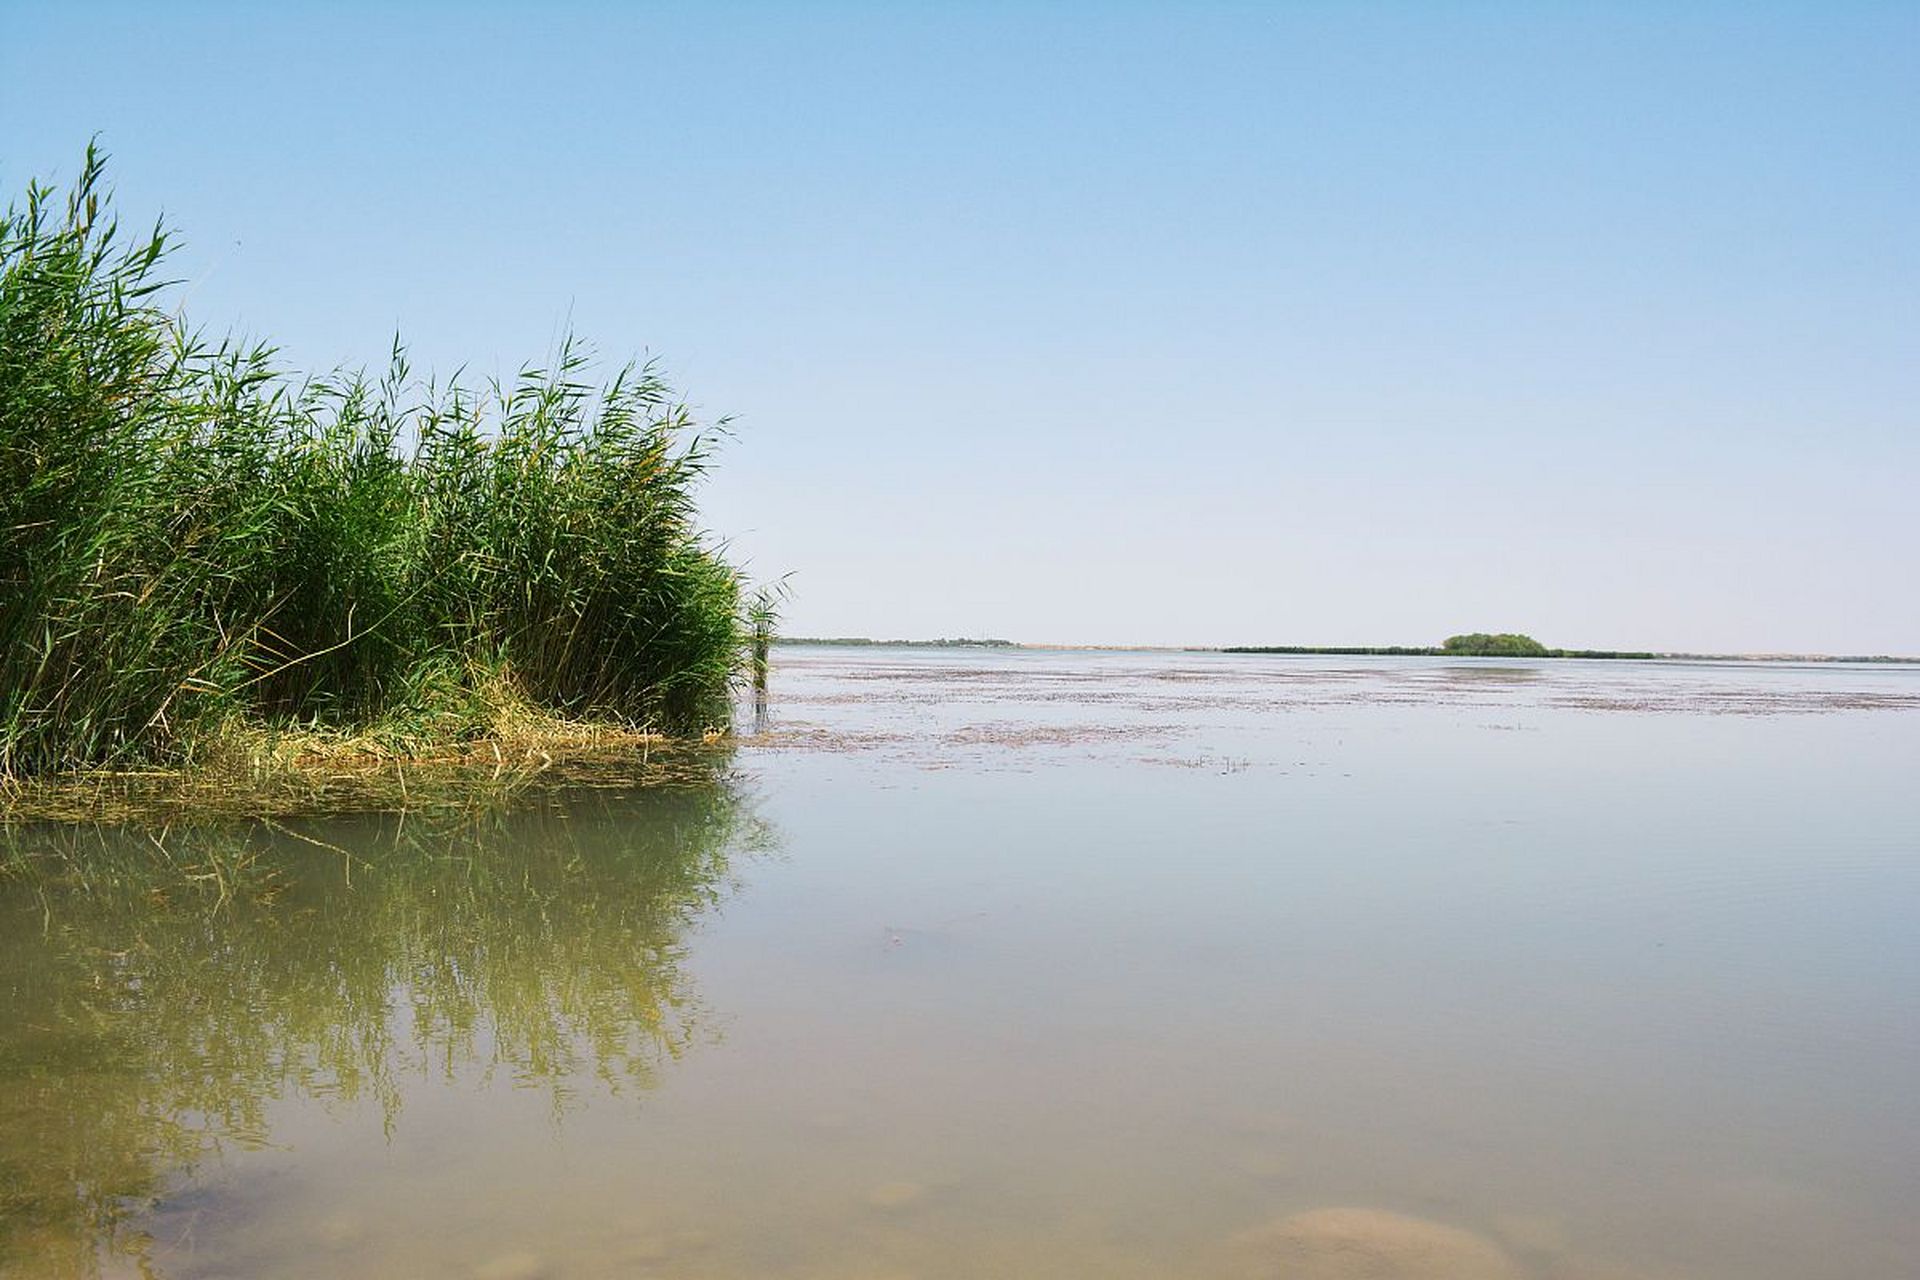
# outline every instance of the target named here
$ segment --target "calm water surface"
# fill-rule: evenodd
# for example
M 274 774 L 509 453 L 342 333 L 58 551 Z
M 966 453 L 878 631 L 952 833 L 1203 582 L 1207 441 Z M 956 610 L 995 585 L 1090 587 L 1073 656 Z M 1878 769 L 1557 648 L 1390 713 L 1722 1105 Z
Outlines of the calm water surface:
M 15 830 L 0 891 L 0 1275 L 180 1277 L 1295 1277 L 1299 1280 L 1908 1280 L 1920 1261 L 1920 668 L 1300 658 L 788 647 L 778 654 L 773 710 L 711 776 L 661 790 L 590 790 L 483 817 L 365 817 L 164 832 Z

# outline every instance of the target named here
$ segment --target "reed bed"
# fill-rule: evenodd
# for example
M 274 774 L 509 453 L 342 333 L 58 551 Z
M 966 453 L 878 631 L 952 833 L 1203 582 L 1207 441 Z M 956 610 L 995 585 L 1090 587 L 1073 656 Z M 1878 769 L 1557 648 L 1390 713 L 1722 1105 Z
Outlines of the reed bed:
M 293 376 L 266 346 L 210 341 L 168 309 L 170 233 L 163 227 L 132 236 L 113 217 L 102 156 L 94 149 L 65 193 L 36 183 L 0 220 L 0 778 L 40 778 L 75 771 L 188 768 L 291 737 L 394 755 L 460 753 L 458 744 L 567 733 L 582 723 L 616 735 L 699 735 L 725 727 L 746 641 L 742 575 L 698 525 L 694 500 L 719 428 L 703 430 L 652 365 L 629 365 L 597 380 L 587 351 L 569 338 L 550 361 L 480 385 L 416 378 L 397 342 L 385 372 Z

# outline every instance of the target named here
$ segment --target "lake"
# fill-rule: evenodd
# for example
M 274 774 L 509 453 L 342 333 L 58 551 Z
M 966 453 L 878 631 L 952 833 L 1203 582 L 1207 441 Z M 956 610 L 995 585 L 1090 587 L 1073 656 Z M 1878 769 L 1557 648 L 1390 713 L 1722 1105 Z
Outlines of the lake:
M 1274 657 L 1225 654 L 781 646 L 768 710 L 742 709 L 741 737 L 648 789 L 596 777 L 473 809 L 148 830 L 20 828 L 5 836 L 15 873 L 0 881 L 0 1275 L 173 1277 L 1292 1277 L 1296 1280 L 1903 1280 L 1920 1264 L 1920 668 L 1902 666 Z

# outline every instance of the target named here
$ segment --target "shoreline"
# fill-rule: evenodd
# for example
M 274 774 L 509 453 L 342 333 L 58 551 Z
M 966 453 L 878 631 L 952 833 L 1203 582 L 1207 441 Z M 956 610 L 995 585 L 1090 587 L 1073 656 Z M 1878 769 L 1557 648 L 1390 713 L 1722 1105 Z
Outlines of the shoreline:
M 110 768 L 0 777 L 0 828 L 41 823 L 110 824 L 135 821 L 273 820 L 317 815 L 481 811 L 504 804 L 520 804 L 564 790 L 683 785 L 710 781 L 725 771 L 737 740 L 729 731 L 677 737 L 596 721 L 552 721 L 535 730 L 398 746 L 373 739 L 297 731 L 245 730 L 199 759 L 173 766 Z
M 0 829 L 38 823 L 97 824 L 281 819 L 350 813 L 477 812 L 505 805 L 520 806 L 566 790 L 706 784 L 725 771 L 743 737 L 730 727 L 681 737 L 604 720 L 563 718 L 520 705 L 498 705 L 486 731 L 445 734 L 374 729 L 357 732 L 276 727 L 243 722 L 216 729 L 190 757 L 175 763 L 0 776 Z M 1464 659 L 1490 664 L 1575 660 L 1734 665 L 1920 667 L 1914 658 L 1557 651 L 1529 658 L 1451 654 L 1435 649 L 1322 646 L 1109 646 L 963 641 L 822 641 L 777 638 L 781 647 L 832 649 L 992 650 L 1022 653 L 1218 654 L 1227 656 Z
M 775 637 L 775 647 L 846 648 L 983 649 L 1000 651 L 1154 653 L 1211 653 L 1257 656 L 1435 657 L 1451 659 L 1641 661 L 1774 664 L 1830 664 L 1920 666 L 1920 655 L 1846 655 L 1774 652 L 1760 653 L 1703 653 L 1675 651 L 1555 650 L 1536 655 L 1486 655 L 1451 653 L 1435 646 L 1318 646 L 1089 644 L 988 640 L 943 640 Z

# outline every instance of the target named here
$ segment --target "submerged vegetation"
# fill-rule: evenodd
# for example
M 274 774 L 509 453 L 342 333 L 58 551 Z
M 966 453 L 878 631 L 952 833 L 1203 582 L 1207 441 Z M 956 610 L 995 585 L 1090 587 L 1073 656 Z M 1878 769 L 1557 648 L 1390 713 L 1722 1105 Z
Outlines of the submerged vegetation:
M 0 778 L 204 763 L 237 737 L 258 744 L 263 733 L 357 740 L 398 754 L 527 733 L 537 740 L 584 721 L 626 733 L 694 734 L 726 724 L 745 639 L 741 575 L 698 528 L 693 498 L 713 441 L 650 364 L 592 381 L 588 355 L 569 339 L 548 364 L 479 386 L 415 379 L 397 342 L 386 373 L 294 377 L 276 366 L 271 348 L 207 341 L 166 308 L 168 231 L 129 237 L 112 215 L 100 154 L 93 150 L 65 196 L 37 183 L 0 220 Z

